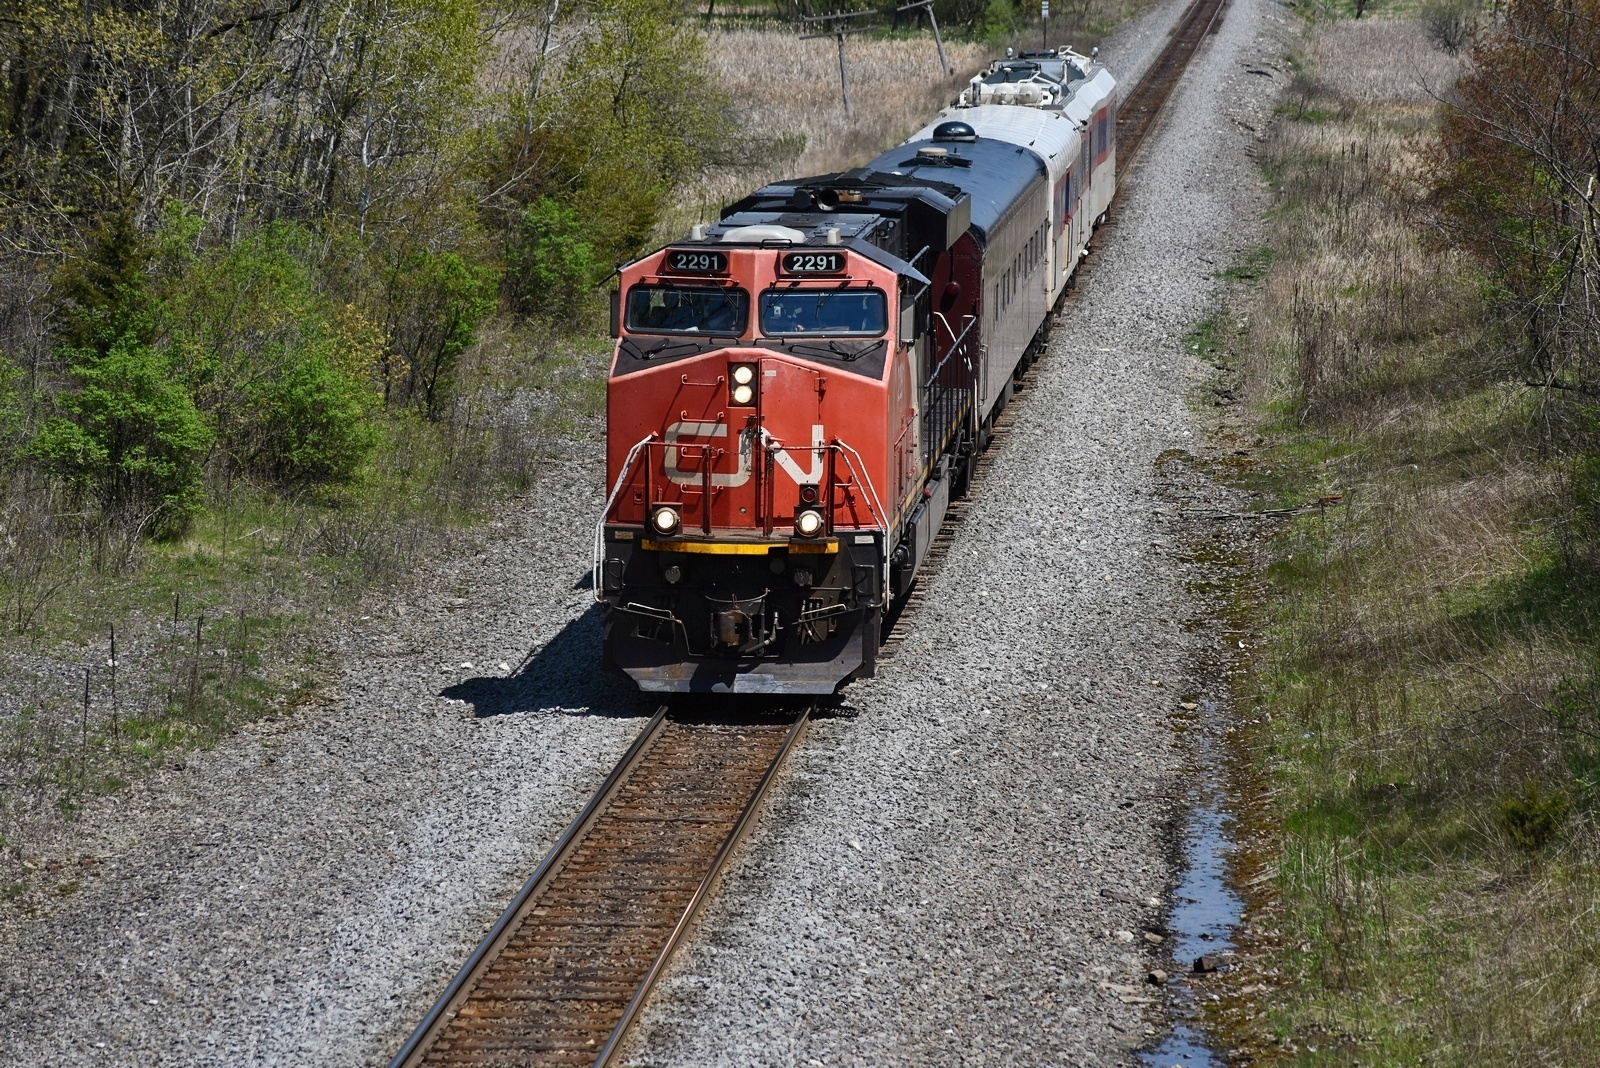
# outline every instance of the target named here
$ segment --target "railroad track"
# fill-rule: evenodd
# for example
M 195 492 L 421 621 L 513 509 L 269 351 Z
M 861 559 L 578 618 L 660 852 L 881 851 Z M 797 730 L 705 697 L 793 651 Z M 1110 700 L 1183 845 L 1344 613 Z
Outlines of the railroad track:
M 1215 33 L 1220 26 L 1227 0 L 1193 0 L 1180 15 L 1162 51 L 1118 109 L 1116 124 L 1117 174 L 1119 181 L 1130 167 L 1151 128 L 1170 97 L 1192 57 L 1206 36 Z
M 529 879 L 390 1064 L 390 1068 L 607 1065 L 757 811 L 784 759 L 804 729 L 812 708 L 788 720 L 731 721 L 725 718 L 670 714 L 662 707 Z M 1180 17 L 1160 56 L 1118 110 L 1118 179 L 1125 173 L 1205 35 L 1216 31 L 1227 0 L 1194 0 Z M 893 615 L 880 656 L 893 658 L 934 576 L 940 571 L 972 501 L 954 501 L 913 588 Z M 1001 410 L 973 473 L 974 486 L 982 483 L 1012 430 L 1018 404 Z M 1037 358 L 1014 385 L 1018 398 L 1033 386 L 1040 365 Z
M 570 825 L 390 1064 L 392 1068 L 431 1066 L 604 1066 L 612 1059 L 624 1034 L 753 818 L 783 760 L 804 729 L 812 709 L 789 718 L 740 719 L 672 713 L 659 709 L 592 799 Z
M 1119 108 L 1116 123 L 1119 192 L 1121 181 L 1203 39 L 1218 30 L 1228 0 L 1193 0 L 1178 18 L 1161 53 Z M 1014 384 L 1013 398 L 996 417 L 988 440 L 973 471 L 967 498 L 951 501 L 946 520 L 930 547 L 912 588 L 891 614 L 879 652 L 880 659 L 892 659 L 901 649 L 911 620 L 925 600 L 927 591 L 943 565 L 973 500 L 973 492 L 983 481 L 1011 431 L 1019 406 L 1016 402 L 1033 386 L 1048 343 L 1041 339 L 1034 360 Z M 1090 267 L 1090 261 L 1082 262 L 1061 299 L 1063 305 Z M 1114 219 L 1110 216 L 1096 229 L 1096 238 L 1104 235 Z M 1059 307 L 1051 313 L 1051 323 L 1059 312 Z

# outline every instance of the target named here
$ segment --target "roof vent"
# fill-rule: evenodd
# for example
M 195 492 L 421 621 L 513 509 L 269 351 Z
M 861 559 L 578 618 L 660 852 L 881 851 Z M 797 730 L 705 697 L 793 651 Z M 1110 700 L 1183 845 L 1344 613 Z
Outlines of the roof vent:
M 949 150 L 943 147 L 925 146 L 918 149 L 917 154 L 920 157 L 943 161 L 948 156 Z
M 932 140 L 936 142 L 974 143 L 977 139 L 976 130 L 969 124 L 962 121 L 949 121 L 938 124 L 933 131 Z
M 807 236 L 801 231 L 788 227 L 775 224 L 753 224 L 728 229 L 721 234 L 720 242 L 727 243 L 762 244 L 769 242 L 778 242 L 792 244 L 804 244 Z

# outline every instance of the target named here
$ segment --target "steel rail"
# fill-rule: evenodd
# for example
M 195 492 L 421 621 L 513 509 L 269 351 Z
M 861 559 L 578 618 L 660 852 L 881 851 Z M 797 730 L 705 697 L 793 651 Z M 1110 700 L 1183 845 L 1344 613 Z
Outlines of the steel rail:
M 661 705 L 586 805 L 572 821 L 457 973 L 391 1062 L 388 1068 L 411 1068 L 431 1044 L 465 998 L 483 967 L 497 955 L 529 906 L 546 887 L 567 857 L 572 847 L 587 832 L 659 734 L 667 713 L 667 705 Z
M 1117 175 L 1119 179 L 1130 169 L 1150 130 L 1154 125 L 1204 37 L 1215 32 L 1227 0 L 1193 0 L 1178 18 L 1162 51 L 1130 92 L 1117 114 Z
M 607 1042 L 596 1059 L 594 1068 L 606 1068 L 619 1048 L 626 1031 L 644 1004 L 656 982 L 665 971 L 670 957 L 690 928 L 700 908 L 709 897 L 724 865 L 750 828 L 780 767 L 805 728 L 815 707 L 814 703 L 799 714 L 735 823 L 719 848 L 704 876 L 669 937 L 633 996 Z
M 778 772 L 816 709 L 813 703 L 792 720 L 741 721 L 675 716 L 660 709 L 524 885 L 391 1062 L 389 1068 L 418 1068 L 426 1064 L 605 1064 L 614 1054 L 711 893 L 726 863 L 749 831 Z

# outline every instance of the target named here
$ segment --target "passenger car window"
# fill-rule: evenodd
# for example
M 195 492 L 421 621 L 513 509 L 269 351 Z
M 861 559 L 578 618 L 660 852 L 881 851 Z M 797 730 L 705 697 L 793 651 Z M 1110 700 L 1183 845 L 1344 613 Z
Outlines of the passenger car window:
M 883 292 L 875 289 L 851 290 L 833 289 L 814 289 L 770 290 L 762 294 L 760 305 L 761 333 L 770 336 L 801 334 L 832 336 L 878 336 L 887 330 L 887 302 Z
M 649 286 L 632 287 L 627 294 L 625 326 L 629 332 L 652 334 L 700 334 L 737 337 L 744 333 L 748 318 L 749 294 L 743 289 L 729 287 Z

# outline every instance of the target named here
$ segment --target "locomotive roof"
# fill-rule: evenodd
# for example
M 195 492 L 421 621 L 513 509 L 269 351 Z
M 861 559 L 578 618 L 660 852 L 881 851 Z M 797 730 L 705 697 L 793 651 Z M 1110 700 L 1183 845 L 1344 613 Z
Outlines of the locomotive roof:
M 909 271 L 925 252 L 938 256 L 965 233 L 969 227 L 971 198 L 959 185 L 935 179 L 909 177 L 857 169 L 776 183 L 758 190 L 723 209 L 722 219 L 707 231 L 708 240 L 723 240 L 735 228 L 768 223 L 798 231 L 806 245 L 834 241 L 853 242 L 855 247 L 875 247 Z
M 971 224 L 985 240 L 1007 217 L 1030 187 L 1047 173 L 1044 160 L 1036 153 L 1024 147 L 979 136 L 975 141 L 963 143 L 937 142 L 930 139 L 910 142 L 890 150 L 868 164 L 865 169 L 884 175 L 955 187 L 970 195 Z M 919 149 L 948 150 L 945 156 L 932 158 L 921 155 Z
M 920 284 L 927 284 L 928 280 L 919 270 L 893 251 L 881 246 L 886 235 L 883 215 L 862 213 L 745 211 L 727 215 L 718 223 L 708 227 L 704 239 L 687 238 L 671 243 L 677 247 L 701 245 L 725 245 L 724 236 L 731 230 L 748 226 L 777 226 L 800 232 L 805 237 L 802 242 L 782 244 L 776 247 L 821 247 L 846 249 L 866 257 Z M 836 241 L 829 230 L 838 230 Z

